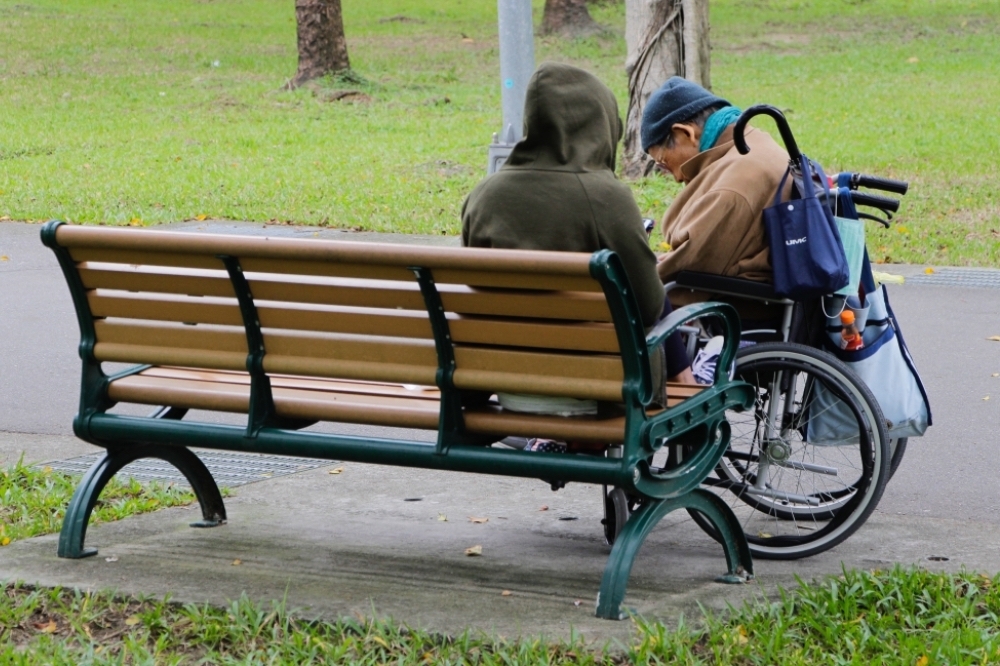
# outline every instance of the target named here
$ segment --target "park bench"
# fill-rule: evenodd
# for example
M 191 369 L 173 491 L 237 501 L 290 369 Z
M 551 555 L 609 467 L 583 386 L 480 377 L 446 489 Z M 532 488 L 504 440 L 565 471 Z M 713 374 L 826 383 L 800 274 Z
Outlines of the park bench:
M 724 501 L 699 486 L 726 450 L 730 433 L 725 411 L 748 409 L 755 400 L 748 385 L 728 377 L 740 332 L 735 310 L 724 304 L 701 304 L 680 309 L 645 334 L 619 257 L 608 250 L 589 254 L 437 247 L 161 232 L 148 230 L 73 226 L 51 221 L 42 228 L 42 241 L 55 252 L 71 291 L 81 331 L 82 387 L 74 433 L 107 451 L 82 480 L 69 506 L 59 541 L 58 556 L 77 559 L 97 552 L 83 547 L 89 515 L 104 485 L 124 464 L 150 456 L 171 462 L 187 477 L 199 500 L 204 520 L 194 525 L 214 526 L 227 520 L 222 498 L 210 473 L 188 446 L 610 485 L 642 500 L 613 546 L 598 594 L 598 616 L 618 619 L 634 557 L 649 532 L 663 516 L 678 507 L 702 513 L 721 534 L 729 571 L 722 579 L 734 582 L 753 574 L 744 534 Z M 672 390 L 666 409 L 647 409 L 654 393 L 647 351 L 693 317 L 717 317 L 727 337 L 714 386 Z M 595 416 L 569 418 L 504 411 L 492 395 L 499 391 L 591 399 L 614 405 Z M 315 422 L 338 422 L 437 431 L 437 443 L 302 431 Z M 507 435 L 610 444 L 608 455 L 540 453 L 490 446 Z M 245 426 L 182 420 L 189 409 L 247 414 Z M 157 406 L 148 418 L 107 412 L 119 402 Z M 651 466 L 653 455 L 668 441 L 672 454 L 664 467 Z M 134 363 L 130 369 L 107 375 L 103 363 Z

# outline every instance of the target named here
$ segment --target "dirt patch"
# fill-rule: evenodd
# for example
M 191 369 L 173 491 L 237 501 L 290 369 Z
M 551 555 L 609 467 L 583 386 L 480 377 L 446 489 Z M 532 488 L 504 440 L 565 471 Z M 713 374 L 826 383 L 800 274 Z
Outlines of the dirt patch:
M 320 101 L 327 102 L 342 102 L 358 104 L 371 104 L 374 100 L 371 96 L 358 90 L 336 90 L 318 91 L 314 90 L 314 94 Z
M 426 22 L 423 20 L 403 15 L 396 15 L 379 19 L 378 23 L 382 24 L 389 23 L 405 23 L 422 24 Z
M 1000 237 L 1000 204 L 992 204 L 987 206 L 975 209 L 958 211 L 948 218 L 953 224 L 974 227 L 979 227 L 985 225 L 990 225 L 990 229 L 986 231 L 979 231 L 983 234 L 989 233 L 993 238 Z
M 418 171 L 427 172 L 434 172 L 445 178 L 451 178 L 461 176 L 467 176 L 478 172 L 477 170 L 466 165 L 448 160 L 434 160 L 420 164 L 415 167 Z

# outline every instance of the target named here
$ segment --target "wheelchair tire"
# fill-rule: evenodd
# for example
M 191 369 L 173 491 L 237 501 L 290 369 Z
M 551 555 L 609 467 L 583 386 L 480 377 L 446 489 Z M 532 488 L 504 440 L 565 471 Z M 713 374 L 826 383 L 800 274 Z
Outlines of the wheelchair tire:
M 889 479 L 893 477 L 899 466 L 905 453 L 908 441 L 908 438 L 898 438 L 890 440 L 891 462 L 890 464 Z
M 606 543 L 612 547 L 630 515 L 629 501 L 624 489 L 614 487 L 605 496 L 605 517 L 602 521 L 604 528 Z
M 825 551 L 844 541 L 865 522 L 878 503 L 890 475 L 890 449 L 883 416 L 874 396 L 858 376 L 832 355 L 795 343 L 761 343 L 740 350 L 736 358 L 735 377 L 755 386 L 757 397 L 755 409 L 727 414 L 732 430 L 730 445 L 718 467 L 705 482 L 728 502 L 742 525 L 753 555 L 763 559 L 798 559 Z M 825 393 L 823 407 L 832 403 L 854 436 L 813 444 L 808 438 L 810 421 L 816 416 L 817 390 Z M 694 511 L 691 515 L 706 532 L 717 538 L 716 530 Z M 780 397 L 772 407 L 772 390 L 777 380 Z M 771 437 L 767 438 L 767 424 L 772 424 Z

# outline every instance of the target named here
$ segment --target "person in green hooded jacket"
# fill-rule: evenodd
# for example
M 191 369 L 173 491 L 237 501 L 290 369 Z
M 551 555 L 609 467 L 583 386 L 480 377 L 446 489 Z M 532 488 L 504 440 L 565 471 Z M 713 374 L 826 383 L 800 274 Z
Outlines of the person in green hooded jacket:
M 462 244 L 472 247 L 590 252 L 609 248 L 621 257 L 636 298 L 644 326 L 653 326 L 664 314 L 665 298 L 663 285 L 656 270 L 656 257 L 650 249 L 640 211 L 628 186 L 615 177 L 616 147 L 624 131 L 613 92 L 592 74 L 571 65 L 544 62 L 536 71 L 528 83 L 524 113 L 524 137 L 514 148 L 505 164 L 494 174 L 481 181 L 465 200 L 462 210 Z M 674 336 L 667 346 L 667 372 L 671 380 L 695 383 L 679 336 Z

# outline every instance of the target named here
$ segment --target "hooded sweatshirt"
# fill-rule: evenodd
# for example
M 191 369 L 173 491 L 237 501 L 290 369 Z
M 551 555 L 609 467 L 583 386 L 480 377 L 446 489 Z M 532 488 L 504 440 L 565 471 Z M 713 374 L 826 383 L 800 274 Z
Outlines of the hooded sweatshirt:
M 629 188 L 614 177 L 616 147 L 623 131 L 614 94 L 596 77 L 569 64 L 543 63 L 528 83 L 525 108 L 524 136 L 499 171 L 480 182 L 462 205 L 463 244 L 472 247 L 588 252 L 609 249 L 620 255 L 636 298 L 643 323 L 648 327 L 656 322 L 663 308 L 664 290 L 656 270 L 656 257 L 649 248 L 640 212 Z

